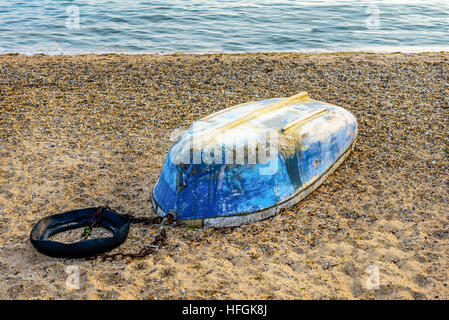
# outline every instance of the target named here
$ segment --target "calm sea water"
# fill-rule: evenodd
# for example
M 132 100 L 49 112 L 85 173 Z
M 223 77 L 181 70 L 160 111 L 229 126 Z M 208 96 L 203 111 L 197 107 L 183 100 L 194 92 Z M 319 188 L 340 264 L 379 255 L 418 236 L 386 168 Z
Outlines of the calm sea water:
M 66 1 L 30 0 L 24 1 L 0 0 L 0 53 L 10 52 L 60 54 L 116 52 L 138 53 L 147 52 L 167 53 L 174 52 L 229 52 L 332 51 L 362 50 L 373 51 L 424 51 L 449 50 L 449 1 L 304 1 L 282 0 L 278 1 L 260 0 L 247 1 L 181 0 L 128 1 L 84 0 Z

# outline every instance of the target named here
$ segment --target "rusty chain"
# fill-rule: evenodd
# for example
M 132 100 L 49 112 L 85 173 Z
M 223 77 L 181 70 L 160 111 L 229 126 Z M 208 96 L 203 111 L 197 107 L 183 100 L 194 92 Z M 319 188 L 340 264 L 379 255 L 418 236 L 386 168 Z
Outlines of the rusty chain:
M 163 218 L 159 216 L 150 218 L 142 217 L 136 217 L 129 214 L 122 215 L 127 218 L 133 224 L 140 223 L 148 225 L 160 225 L 160 230 L 151 244 L 143 248 L 138 253 L 125 253 L 121 252 L 110 254 L 105 253 L 103 254 L 97 254 L 86 259 L 93 260 L 97 258 L 102 258 L 105 260 L 115 260 L 119 258 L 142 258 L 153 253 L 165 243 L 167 236 L 165 226 L 176 221 L 172 213 L 169 213 Z M 101 214 L 103 209 L 111 210 L 117 212 L 117 211 L 112 209 L 108 206 L 99 206 L 93 216 L 93 222 L 87 227 L 85 229 L 82 235 L 82 237 L 85 241 L 91 233 L 93 228 L 99 226 L 101 219 Z

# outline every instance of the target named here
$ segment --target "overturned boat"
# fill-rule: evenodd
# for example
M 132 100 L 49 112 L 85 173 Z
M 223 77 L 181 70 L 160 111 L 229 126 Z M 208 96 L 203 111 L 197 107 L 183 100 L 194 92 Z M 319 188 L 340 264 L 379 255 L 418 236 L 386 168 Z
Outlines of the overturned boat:
M 303 92 L 288 98 L 276 98 L 242 104 L 219 111 L 198 121 L 177 137 L 168 154 L 159 179 L 153 191 L 153 205 L 158 215 L 173 213 L 176 219 L 193 226 L 218 227 L 236 226 L 264 219 L 274 215 L 282 209 L 296 204 L 319 186 L 343 161 L 347 157 L 354 145 L 358 130 L 355 117 L 345 109 L 331 104 L 311 99 Z

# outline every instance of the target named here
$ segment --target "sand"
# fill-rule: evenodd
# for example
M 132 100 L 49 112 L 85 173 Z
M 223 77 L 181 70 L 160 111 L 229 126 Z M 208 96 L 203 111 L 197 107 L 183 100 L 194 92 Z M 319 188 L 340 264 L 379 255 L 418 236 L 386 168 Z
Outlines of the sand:
M 449 187 L 449 53 L 396 54 L 349 54 L 143 55 L 114 55 L 44 56 L 0 55 L 0 298 L 9 299 L 366 299 L 449 299 L 449 264 Z M 186 128 L 195 120 L 226 107 L 252 100 L 293 95 L 306 90 L 311 97 L 345 107 L 358 118 L 359 136 L 353 153 L 326 182 L 301 203 L 271 219 L 241 227 L 216 230 L 168 226 L 168 243 L 144 259 L 114 261 L 55 259 L 38 253 L 29 242 L 29 232 L 41 217 L 73 209 L 107 204 L 120 212 L 142 216 L 154 216 L 149 195 L 157 180 L 170 145 L 170 133 L 177 128 Z M 158 230 L 157 226 L 132 225 L 128 240 L 116 251 L 136 251 L 152 241 Z M 79 289 L 67 285 L 67 266 L 75 266 L 80 272 Z

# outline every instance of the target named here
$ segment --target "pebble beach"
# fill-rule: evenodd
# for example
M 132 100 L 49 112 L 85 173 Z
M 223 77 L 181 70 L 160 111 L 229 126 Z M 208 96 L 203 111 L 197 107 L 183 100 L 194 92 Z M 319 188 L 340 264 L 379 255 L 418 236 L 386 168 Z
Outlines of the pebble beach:
M 449 53 L 381 54 L 357 53 L 313 54 L 288 53 L 264 54 L 213 54 L 127 55 L 115 54 L 60 56 L 7 54 L 0 57 L 0 299 L 444 299 L 449 297 Z M 353 152 L 321 186 L 300 203 L 270 219 L 234 228 L 214 229 L 168 226 L 166 243 L 149 256 L 140 259 L 96 260 L 50 258 L 36 251 L 28 240 L 32 227 L 44 216 L 80 208 L 108 205 L 121 213 L 144 217 L 154 216 L 150 196 L 172 142 L 170 136 L 174 130 L 187 128 L 192 122 L 221 109 L 253 100 L 289 96 L 306 90 L 311 98 L 342 106 L 354 114 L 358 121 L 359 135 Z M 159 230 L 158 226 L 132 225 L 126 242 L 112 252 L 136 252 L 152 242 Z M 71 288 L 66 284 L 68 266 L 75 266 L 80 272 L 79 288 Z M 82 232 L 74 231 L 58 235 L 58 240 L 76 240 Z M 374 269 L 378 274 L 378 287 L 368 286 Z

